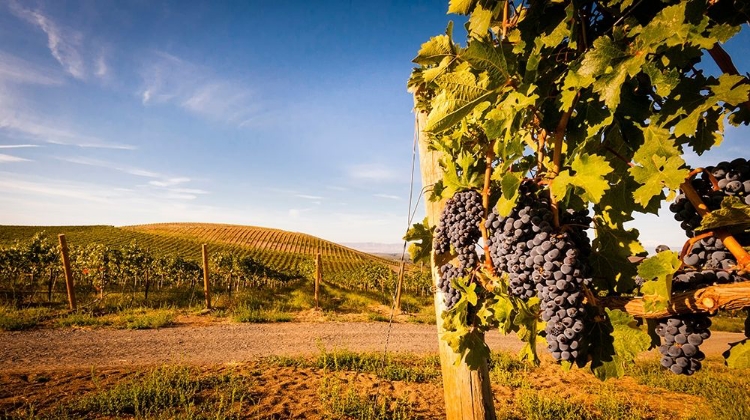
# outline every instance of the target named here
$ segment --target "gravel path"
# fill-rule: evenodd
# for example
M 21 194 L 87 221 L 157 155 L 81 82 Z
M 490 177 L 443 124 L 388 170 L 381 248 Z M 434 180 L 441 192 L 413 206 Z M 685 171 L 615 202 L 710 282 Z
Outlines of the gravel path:
M 95 366 L 104 367 L 148 365 L 175 362 L 195 364 L 213 364 L 239 362 L 272 355 L 298 355 L 319 353 L 321 349 L 332 350 L 338 348 L 354 351 L 383 351 L 388 333 L 388 323 L 349 323 L 329 322 L 324 323 L 228 324 L 201 326 L 182 326 L 157 330 L 71 329 L 45 329 L 16 332 L 0 332 L 0 371 L 39 369 L 77 368 Z M 392 352 L 436 353 L 438 349 L 435 327 L 431 325 L 393 324 L 387 349 Z M 709 356 L 719 355 L 728 347 L 727 343 L 742 340 L 743 334 L 717 332 L 700 348 Z M 503 336 L 493 330 L 486 338 L 492 350 L 519 351 L 523 344 L 513 335 Z

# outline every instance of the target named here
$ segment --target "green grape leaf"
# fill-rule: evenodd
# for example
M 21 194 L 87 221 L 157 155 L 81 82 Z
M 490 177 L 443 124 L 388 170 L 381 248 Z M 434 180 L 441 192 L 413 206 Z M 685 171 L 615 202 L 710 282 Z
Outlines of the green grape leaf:
M 423 262 L 429 265 L 432 248 L 432 243 L 434 227 L 429 227 L 428 219 L 426 216 L 422 223 L 413 224 L 408 230 L 403 239 L 411 243 L 408 250 L 413 263 Z
M 651 342 L 649 335 L 638 327 L 635 318 L 623 311 L 606 309 L 607 314 L 611 322 L 614 329 L 613 333 L 615 350 L 618 356 L 629 363 L 633 362 L 639 353 L 648 350 Z
M 707 230 L 711 230 L 724 227 L 746 228 L 750 227 L 750 205 L 747 205 L 741 198 L 734 196 L 728 196 L 723 199 L 720 208 L 711 212 L 704 216 L 698 229 L 700 231 Z
M 750 86 L 746 82 L 746 77 L 738 75 L 723 74 L 719 78 L 719 84 L 711 87 L 711 91 L 718 101 L 721 101 L 729 104 L 735 106 L 747 101 L 750 93 Z
M 651 340 L 647 333 L 638 328 L 635 319 L 626 313 L 619 310 L 612 310 L 606 309 L 607 320 L 597 324 L 610 324 L 599 328 L 599 339 L 604 341 L 594 344 L 603 344 L 604 351 L 595 352 L 596 356 L 593 360 L 591 368 L 596 377 L 602 380 L 621 377 L 625 372 L 625 365 L 634 363 L 635 359 L 639 353 L 648 350 Z M 611 336 L 605 336 L 607 331 Z
M 478 3 L 470 15 L 468 24 L 470 36 L 473 38 L 481 38 L 487 36 L 491 23 L 492 15 L 492 11 L 488 9 L 485 9 Z
M 495 85 L 503 85 L 509 78 L 506 61 L 501 47 L 495 47 L 491 41 L 475 39 L 470 42 L 467 48 L 460 53 L 460 58 L 470 63 L 472 67 L 480 71 L 487 71 Z
M 723 354 L 725 358 L 725 362 L 728 367 L 738 369 L 745 369 L 750 368 L 750 339 L 745 339 L 736 343 L 730 344 L 731 348 Z
M 477 0 L 449 0 L 449 4 L 448 13 L 464 15 L 468 14 L 471 10 L 476 1 Z
M 689 169 L 684 168 L 685 163 L 675 145 L 668 130 L 650 126 L 644 129 L 644 144 L 634 153 L 633 160 L 636 165 L 630 168 L 629 172 L 637 182 L 642 185 L 633 193 L 635 202 L 645 207 L 652 198 L 662 193 L 664 188 L 669 189 L 672 195 L 689 174 Z
M 445 57 L 450 57 L 454 56 L 456 52 L 454 43 L 449 35 L 437 35 L 439 36 L 433 37 L 422 45 L 416 57 L 412 60 L 414 63 L 426 66 L 439 64 Z
M 444 196 L 452 196 L 458 191 L 481 188 L 483 183 L 482 177 L 483 173 L 482 169 L 472 155 L 467 152 L 463 152 L 455 159 L 444 159 L 442 162 L 444 166 L 444 176 L 443 181 L 444 189 L 442 192 Z
M 583 200 L 594 203 L 598 203 L 610 185 L 604 177 L 613 170 L 604 157 L 596 155 L 581 154 L 573 160 L 571 167 L 575 174 L 572 176 L 569 170 L 562 171 L 550 184 L 550 192 L 561 201 L 565 196 L 571 187 L 580 188 L 583 192 L 582 196 Z
M 609 378 L 617 378 L 624 375 L 624 368 L 622 363 L 617 358 L 614 345 L 614 339 L 612 334 L 614 329 L 608 318 L 595 322 L 590 331 L 588 338 L 589 343 L 588 354 L 591 359 L 590 369 L 597 378 L 603 381 Z
M 424 131 L 432 133 L 438 133 L 446 130 L 454 126 L 467 116 L 481 103 L 489 100 L 496 92 L 486 89 L 486 80 L 479 80 L 465 67 L 459 66 L 455 71 L 444 74 L 438 78 L 436 82 L 442 89 L 438 95 L 432 100 L 432 109 L 429 113 Z
M 512 331 L 514 314 L 514 308 L 509 296 L 496 296 L 498 298 L 492 307 L 495 318 L 498 322 L 500 331 L 506 334 Z
M 501 182 L 501 195 L 496 206 L 499 214 L 503 217 L 507 217 L 514 208 L 519 196 L 519 189 L 522 178 L 522 174 L 514 172 L 506 172 L 503 176 Z
M 597 278 L 605 278 L 608 282 L 608 288 L 614 291 L 628 293 L 635 287 L 634 278 L 637 272 L 637 267 L 628 261 L 628 257 L 645 253 L 646 251 L 638 240 L 639 232 L 635 229 L 625 229 L 621 223 L 612 221 L 610 216 L 614 210 L 609 208 L 598 211 L 595 217 L 596 237 L 592 243 L 593 249 L 590 257 L 590 261 Z
M 647 281 L 640 287 L 643 294 L 644 307 L 647 312 L 658 311 L 668 309 L 671 295 L 672 278 L 674 274 L 680 266 L 681 262 L 677 253 L 672 251 L 663 251 L 646 259 L 638 266 L 638 274 Z

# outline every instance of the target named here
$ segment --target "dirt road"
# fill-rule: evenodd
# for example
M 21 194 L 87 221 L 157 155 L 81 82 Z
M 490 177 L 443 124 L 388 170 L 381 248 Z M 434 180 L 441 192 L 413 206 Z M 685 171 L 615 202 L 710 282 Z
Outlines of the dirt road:
M 319 353 L 323 349 L 347 349 L 353 351 L 383 351 L 388 335 L 388 323 L 346 323 L 330 322 L 324 323 L 229 324 L 201 326 L 181 326 L 156 330 L 72 329 L 45 329 L 17 332 L 0 332 L 0 370 L 75 368 L 97 366 L 104 367 L 149 365 L 174 362 L 197 364 L 213 364 L 245 361 L 272 355 L 298 355 Z M 435 327 L 431 325 L 393 324 L 389 338 L 388 352 L 437 353 L 437 340 Z M 716 332 L 701 348 L 709 356 L 718 355 L 727 348 L 727 343 L 740 340 L 741 334 Z M 486 338 L 491 349 L 515 352 L 523 345 L 514 335 L 503 336 L 493 331 Z

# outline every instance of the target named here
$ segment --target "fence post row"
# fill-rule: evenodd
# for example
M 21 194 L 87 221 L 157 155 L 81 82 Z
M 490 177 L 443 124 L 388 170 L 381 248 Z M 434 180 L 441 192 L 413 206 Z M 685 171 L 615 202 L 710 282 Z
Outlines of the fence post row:
M 59 234 L 58 237 L 61 250 L 63 267 L 65 278 L 69 304 L 69 307 L 72 311 L 77 309 L 73 278 L 70 265 L 69 254 L 66 238 L 64 234 Z

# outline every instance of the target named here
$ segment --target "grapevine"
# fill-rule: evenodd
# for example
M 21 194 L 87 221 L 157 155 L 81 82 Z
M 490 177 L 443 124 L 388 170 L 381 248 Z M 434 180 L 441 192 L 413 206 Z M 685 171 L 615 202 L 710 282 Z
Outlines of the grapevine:
M 587 367 L 600 379 L 620 376 L 637 353 L 658 346 L 664 367 L 677 374 L 691 374 L 701 369 L 700 343 L 709 336 L 710 316 L 724 303 L 722 291 L 744 293 L 750 267 L 750 255 L 742 248 L 750 245 L 750 164 L 744 157 L 701 168 L 689 168 L 682 155 L 688 150 L 701 154 L 722 142 L 724 120 L 736 126 L 750 123 L 750 80 L 736 69 L 721 45 L 737 33 L 750 8 L 735 2 L 671 1 L 667 2 L 571 1 L 449 1 L 449 12 L 468 16 L 466 44 L 454 41 L 454 27 L 422 44 L 408 85 L 419 116 L 421 141 L 440 155 L 440 176 L 431 188 L 433 201 L 447 200 L 439 220 L 433 220 L 432 260 L 436 268 L 436 284 L 445 305 L 442 313 L 443 339 L 473 367 L 479 367 L 487 348 L 482 340 L 473 339 L 491 328 L 517 333 L 528 344 L 521 354 L 534 361 L 536 337 L 544 338 L 552 357 L 563 364 Z M 650 257 L 638 239 L 639 231 L 624 226 L 637 213 L 656 213 L 665 200 L 688 239 L 679 253 L 661 245 Z M 724 73 L 715 77 L 701 71 L 701 59 L 713 58 Z M 749 346 L 733 346 L 726 363 L 738 365 Z M 703 296 L 699 306 L 679 305 L 676 297 Z M 636 317 L 648 319 L 652 337 L 637 327 Z M 743 307 L 750 297 L 742 295 L 737 304 Z

